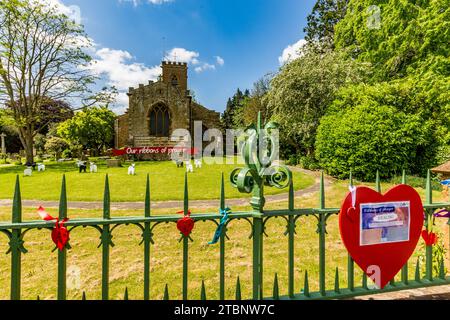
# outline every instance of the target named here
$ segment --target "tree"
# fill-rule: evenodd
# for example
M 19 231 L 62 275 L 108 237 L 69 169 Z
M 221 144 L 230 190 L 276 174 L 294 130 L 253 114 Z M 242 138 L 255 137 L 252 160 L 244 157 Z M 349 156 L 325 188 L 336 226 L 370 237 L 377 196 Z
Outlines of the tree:
M 7 153 L 19 153 L 21 146 L 21 142 L 19 138 L 18 132 L 14 125 L 14 120 L 7 110 L 3 109 L 0 109 L 0 133 L 5 133 L 6 135 L 5 141 L 7 149 Z
M 113 112 L 106 107 L 90 107 L 75 113 L 74 117 L 60 124 L 57 130 L 58 135 L 69 143 L 75 145 L 80 145 L 85 149 L 94 149 L 98 154 L 104 147 L 108 147 L 112 145 L 114 136 L 114 123 L 116 116 Z
M 281 140 L 284 145 L 289 145 L 294 149 L 296 154 L 305 154 L 309 156 L 313 156 L 316 131 L 321 117 L 325 115 L 328 107 L 334 100 L 339 89 L 347 85 L 364 81 L 370 70 L 369 65 L 346 59 L 346 54 L 342 52 L 329 52 L 322 54 L 309 51 L 304 55 L 283 67 L 280 72 L 271 83 L 271 88 L 267 96 L 269 109 L 272 115 L 272 119 L 280 124 L 282 133 Z
M 401 78 L 419 72 L 424 72 L 437 64 L 441 65 L 441 71 L 450 74 L 449 62 L 450 48 L 449 44 L 450 40 L 450 0 L 432 0 L 410 1 L 406 0 L 390 1 L 376 1 L 378 10 L 372 10 L 374 1 L 370 0 L 350 0 L 346 16 L 337 24 L 335 42 L 337 48 L 348 48 L 354 57 L 364 61 L 371 62 L 374 66 L 377 78 L 382 81 Z M 379 20 L 378 24 L 373 25 L 371 21 L 375 18 Z
M 48 154 L 55 155 L 55 160 L 56 160 L 61 157 L 61 155 L 63 151 L 68 149 L 69 148 L 69 144 L 63 139 L 56 136 L 52 136 L 47 139 L 46 139 L 44 147 L 45 150 Z
M 48 98 L 47 99 L 43 99 L 42 103 L 39 107 L 40 112 L 39 113 L 37 120 L 36 128 L 38 128 L 36 131 L 41 134 L 46 135 L 49 131 L 51 126 L 62 122 L 74 116 L 74 112 L 70 105 L 66 102 L 61 100 L 55 100 Z
M 23 146 L 26 154 L 27 162 L 33 162 L 33 154 L 34 138 L 46 124 L 43 120 L 48 100 L 54 101 L 74 99 L 81 99 L 86 102 L 95 100 L 99 97 L 108 99 L 108 94 L 93 95 L 89 88 L 95 79 L 88 71 L 86 67 L 92 59 L 84 50 L 91 42 L 84 32 L 83 27 L 70 20 L 67 16 L 58 12 L 57 8 L 36 0 L 6 0 L 0 2 L 0 98 L 11 111 Z
M 311 14 L 307 18 L 307 26 L 303 29 L 306 34 L 305 39 L 309 46 L 321 52 L 334 49 L 334 37 L 336 24 L 345 16 L 348 2 L 350 0 L 318 0 L 314 6 Z
M 234 124 L 242 127 L 246 127 L 251 124 L 256 122 L 258 113 L 261 112 L 262 118 L 263 123 L 270 119 L 271 115 L 270 111 L 267 107 L 267 101 L 266 97 L 268 92 L 270 88 L 270 82 L 272 79 L 272 74 L 268 74 L 255 82 L 251 91 L 248 96 L 243 99 L 242 103 L 238 107 L 234 115 L 233 120 Z
M 352 59 L 371 63 L 374 67 L 374 86 L 348 88 L 345 94 L 352 96 L 349 98 L 342 95 L 337 102 L 341 109 L 364 99 L 374 101 L 378 106 L 390 105 L 407 114 L 419 115 L 424 121 L 433 120 L 434 125 L 430 129 L 436 141 L 440 143 L 436 156 L 445 162 L 450 146 L 450 0 L 396 1 L 378 1 L 374 11 L 373 1 L 365 0 L 350 0 L 346 16 L 337 24 L 335 42 L 337 48 L 348 48 Z M 425 170 L 429 164 L 425 163 L 419 172 Z M 378 19 L 379 23 L 374 25 L 373 19 Z
M 249 97 L 250 93 L 247 89 L 244 93 L 238 88 L 236 92 L 233 97 L 228 99 L 226 108 L 222 116 L 221 122 L 224 129 L 230 129 L 243 127 L 241 123 L 235 123 L 235 120 L 241 118 L 236 118 L 235 113 L 240 112 L 239 110 L 243 103 L 245 98 Z
M 411 173 L 423 173 L 423 168 L 433 163 L 436 146 L 436 140 L 434 136 L 433 121 L 424 121 L 418 114 L 409 114 L 398 110 L 395 106 L 381 105 L 367 99 L 363 102 L 359 103 L 352 107 L 328 114 L 322 118 L 318 131 L 316 145 L 316 155 L 320 164 L 329 174 L 341 178 L 348 177 L 350 171 L 359 178 L 365 181 L 374 180 L 378 169 L 382 177 L 388 178 L 400 174 L 404 169 Z

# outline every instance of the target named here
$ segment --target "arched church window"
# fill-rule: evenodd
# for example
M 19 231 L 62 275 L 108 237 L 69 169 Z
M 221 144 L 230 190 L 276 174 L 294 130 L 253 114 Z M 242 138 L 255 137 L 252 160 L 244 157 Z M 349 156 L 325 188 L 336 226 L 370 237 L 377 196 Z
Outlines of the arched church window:
M 151 109 L 149 116 L 149 130 L 150 136 L 154 136 L 167 137 L 169 136 L 170 126 L 170 116 L 168 108 L 164 104 L 160 104 Z

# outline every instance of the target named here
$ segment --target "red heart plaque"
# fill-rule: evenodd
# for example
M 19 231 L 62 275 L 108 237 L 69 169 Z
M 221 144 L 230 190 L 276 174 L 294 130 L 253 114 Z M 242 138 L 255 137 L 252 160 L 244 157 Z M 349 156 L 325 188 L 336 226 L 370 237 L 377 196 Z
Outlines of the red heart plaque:
M 342 205 L 339 217 L 340 233 L 344 244 L 352 258 L 375 283 L 380 288 L 384 288 L 389 281 L 393 279 L 405 264 L 413 253 L 420 238 L 424 220 L 424 212 L 421 198 L 415 189 L 406 185 L 400 185 L 393 188 L 383 195 L 367 187 L 358 187 L 355 193 L 349 193 Z
M 185 216 L 185 217 L 179 220 L 178 219 L 177 226 L 178 230 L 186 237 L 188 237 L 191 233 L 194 227 L 194 220 L 188 216 Z

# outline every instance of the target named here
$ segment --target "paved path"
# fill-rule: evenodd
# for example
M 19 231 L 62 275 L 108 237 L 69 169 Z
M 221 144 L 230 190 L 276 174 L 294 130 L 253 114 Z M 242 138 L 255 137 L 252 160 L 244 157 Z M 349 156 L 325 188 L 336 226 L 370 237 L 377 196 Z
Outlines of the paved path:
M 350 300 L 450 300 L 450 285 L 443 285 L 445 286 L 440 286 L 399 291 L 397 292 L 385 293 L 365 296 L 357 297 Z
M 320 185 L 320 173 L 306 170 L 295 167 L 290 167 L 291 170 L 301 172 L 311 176 L 315 177 L 315 181 L 314 185 L 302 190 L 297 191 L 294 193 L 295 197 L 304 196 L 319 191 Z M 144 210 L 144 202 L 115 202 L 111 204 L 111 209 L 116 210 Z M 22 207 L 37 207 L 42 206 L 48 208 L 59 208 L 59 201 L 22 200 Z M 183 207 L 183 201 L 152 201 L 150 206 L 154 209 L 178 209 Z M 73 209 L 103 209 L 103 202 L 74 202 L 68 201 L 68 208 Z M 219 207 L 219 200 L 191 200 L 189 203 L 191 208 L 204 208 Z M 245 206 L 249 204 L 249 198 L 239 198 L 237 199 L 227 199 L 225 203 L 229 206 Z M 270 195 L 266 196 L 266 203 L 273 202 L 288 201 L 288 193 L 282 193 L 284 194 Z M 0 200 L 0 207 L 8 207 L 12 206 L 12 200 L 8 199 Z M 325 186 L 328 186 L 332 184 L 332 178 L 325 178 Z

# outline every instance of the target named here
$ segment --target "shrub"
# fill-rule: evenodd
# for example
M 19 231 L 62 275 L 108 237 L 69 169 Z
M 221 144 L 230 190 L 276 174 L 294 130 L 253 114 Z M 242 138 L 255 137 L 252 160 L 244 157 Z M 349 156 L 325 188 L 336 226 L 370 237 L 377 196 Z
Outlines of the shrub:
M 63 149 L 62 155 L 61 153 L 62 158 L 67 159 L 65 158 L 70 158 L 72 157 L 72 153 L 70 149 L 65 149 L 64 151 Z
M 297 155 L 290 155 L 288 159 L 286 160 L 286 164 L 291 166 L 295 166 L 299 163 L 299 159 L 298 159 Z
M 378 169 L 382 178 L 389 178 L 402 173 L 403 169 L 414 174 L 424 174 L 427 168 L 434 164 L 437 145 L 435 140 L 432 121 L 425 121 L 418 115 L 405 113 L 392 106 L 380 105 L 369 102 L 362 102 L 358 105 L 323 117 L 320 124 L 316 141 L 316 156 L 320 164 L 329 174 L 341 178 L 348 177 L 350 170 L 359 178 L 365 180 L 373 180 Z
M 58 158 L 63 151 L 64 150 L 69 147 L 68 143 L 64 140 L 58 137 L 54 136 L 52 136 L 47 139 L 45 143 L 45 151 L 50 154 L 54 155 Z
M 314 156 L 302 156 L 298 158 L 298 163 L 302 168 L 310 170 L 316 170 L 320 167 L 318 162 L 315 158 Z

